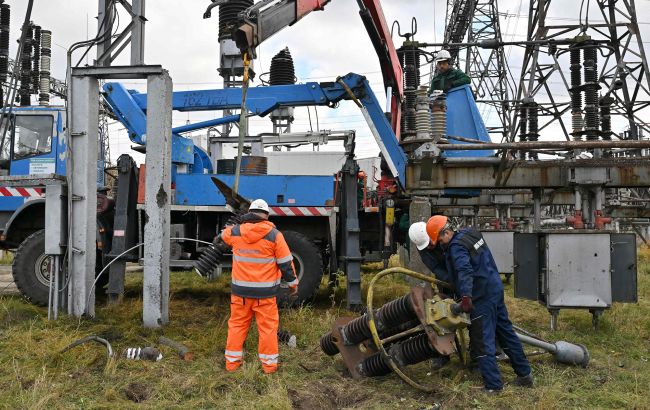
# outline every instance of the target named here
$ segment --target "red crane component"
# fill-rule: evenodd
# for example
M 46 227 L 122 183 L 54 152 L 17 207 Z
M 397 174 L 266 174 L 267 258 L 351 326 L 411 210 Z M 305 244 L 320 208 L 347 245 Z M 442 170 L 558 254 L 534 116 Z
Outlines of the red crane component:
M 323 10 L 324 6 L 332 0 L 296 0 L 296 21 L 313 11 L 319 10 Z
M 360 8 L 360 14 L 379 59 L 385 88 L 391 87 L 392 91 L 392 95 L 386 97 L 391 99 L 391 126 L 398 140 L 400 140 L 400 130 L 401 104 L 403 97 L 403 73 L 392 37 L 381 6 L 380 0 L 357 0 Z
M 233 38 L 242 53 L 247 52 L 254 57 L 254 49 L 271 36 L 286 27 L 292 25 L 305 16 L 313 11 L 321 10 L 332 0 L 287 0 L 274 3 L 270 1 L 263 5 L 255 4 L 244 13 L 238 27 L 233 34 Z M 357 0 L 360 10 L 360 16 L 378 56 L 383 78 L 384 85 L 386 90 L 391 89 L 390 102 L 391 116 L 390 120 L 392 128 L 399 141 L 400 137 L 401 104 L 403 97 L 403 73 L 391 35 L 379 0 Z

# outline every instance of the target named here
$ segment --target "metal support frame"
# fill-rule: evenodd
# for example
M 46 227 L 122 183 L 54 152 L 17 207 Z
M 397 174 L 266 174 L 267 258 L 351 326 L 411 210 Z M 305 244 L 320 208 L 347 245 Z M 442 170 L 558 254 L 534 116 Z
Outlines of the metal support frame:
M 131 45 L 130 52 L 131 50 L 130 65 L 140 65 L 144 64 L 144 47 L 145 33 L 144 26 L 146 21 L 145 14 L 145 0 L 131 0 L 131 4 L 126 0 L 98 0 L 98 33 L 101 39 L 97 44 L 97 53 L 96 66 L 110 66 L 115 59 L 124 49 L 127 45 Z M 108 34 L 113 32 L 113 25 L 116 19 L 117 7 L 119 3 L 131 18 L 130 22 L 116 37 Z
M 360 168 L 354 159 L 353 148 L 348 153 L 346 161 L 341 172 L 341 193 L 339 209 L 340 222 L 339 227 L 340 261 L 347 278 L 347 305 L 349 309 L 355 309 L 361 307 L 362 303 L 361 296 L 361 263 L 363 259 L 360 253 L 360 227 L 358 215 L 357 184 L 357 176 Z
M 489 132 L 501 134 L 502 140 L 506 140 L 511 129 L 511 119 L 510 115 L 511 107 L 510 99 L 515 93 L 515 85 L 507 62 L 503 44 L 494 48 L 486 50 L 476 47 L 467 47 L 466 70 L 465 71 L 472 80 L 473 89 L 476 94 L 476 98 L 496 113 L 499 125 L 493 126 L 486 124 Z M 468 43 L 484 41 L 493 41 L 502 44 L 502 38 L 499 17 L 498 4 L 497 0 L 475 0 L 475 9 L 468 32 Z
M 589 36 L 600 41 L 604 40 L 609 48 L 605 50 L 605 59 L 599 64 L 598 81 L 602 85 L 601 94 L 605 95 L 609 94 L 616 99 L 612 107 L 612 115 L 622 115 L 627 118 L 630 126 L 630 139 L 637 139 L 636 129 L 641 128 L 650 133 L 650 126 L 643 120 L 640 111 L 650 106 L 650 84 L 648 64 L 638 25 L 635 1 L 594 0 L 605 23 L 548 25 L 545 20 L 552 0 L 531 0 L 529 8 L 529 21 L 527 40 L 532 41 L 560 40 L 574 36 Z M 554 52 L 547 56 L 548 46 L 543 51 L 541 46 L 529 45 L 525 51 L 517 97 L 517 101 L 533 97 L 545 103 L 540 104 L 540 116 L 546 116 L 549 120 L 540 125 L 540 130 L 558 120 L 568 141 L 570 130 L 565 124 L 562 115 L 570 111 L 567 76 L 562 70 L 570 65 L 558 62 L 558 55 Z M 548 84 L 552 81 L 558 81 L 566 85 L 567 92 L 564 96 L 556 90 L 551 91 Z M 513 139 L 519 125 L 516 117 L 513 117 L 511 135 Z
M 113 237 L 110 257 L 117 257 L 138 243 L 138 231 L 137 210 L 133 205 L 137 203 L 138 180 L 138 171 L 137 166 L 131 157 L 127 154 L 122 154 L 117 162 L 118 173 L 117 186 L 119 194 L 116 199 L 113 232 Z M 138 252 L 136 248 L 131 252 L 123 255 L 110 266 L 109 275 L 108 294 L 109 304 L 120 300 L 123 294 L 126 264 L 127 260 L 138 261 Z
M 96 195 L 96 173 L 95 166 L 97 162 L 99 106 L 99 79 L 147 79 L 147 120 L 146 132 L 148 139 L 145 208 L 146 218 L 144 240 L 143 322 L 146 327 L 160 327 L 168 322 L 169 277 L 169 258 L 171 174 L 171 111 L 172 82 L 168 73 L 159 66 L 135 66 L 131 67 L 95 67 L 73 68 L 71 72 L 70 109 L 69 117 L 71 122 L 69 146 L 71 152 L 68 176 L 71 207 L 68 272 L 70 276 L 69 303 L 69 313 L 78 317 L 82 315 L 94 316 L 94 294 L 92 288 L 95 275 Z
M 95 278 L 96 256 L 96 209 L 97 205 L 96 188 L 96 166 L 98 157 L 99 83 L 97 78 L 88 76 L 78 76 L 73 68 L 71 78 L 71 89 L 69 105 L 71 123 L 67 141 L 70 155 L 67 168 L 70 203 L 70 234 L 68 246 L 69 303 L 68 313 L 78 318 L 83 315 L 94 316 L 94 299 L 93 283 Z
M 170 218 L 171 186 L 171 154 L 172 134 L 171 130 L 172 118 L 171 104 L 172 94 L 172 79 L 165 71 L 161 76 L 152 76 L 147 79 L 147 133 L 148 137 L 147 164 L 147 172 L 145 184 L 145 208 L 146 218 L 144 230 L 144 272 L 143 295 L 143 319 L 145 327 L 160 327 L 168 322 L 169 284 Z
M 461 43 L 471 24 L 476 4 L 476 0 L 447 0 L 446 25 L 444 39 L 444 44 L 455 43 Z M 452 65 L 458 61 L 459 47 L 451 46 L 447 48 L 452 57 L 451 61 Z

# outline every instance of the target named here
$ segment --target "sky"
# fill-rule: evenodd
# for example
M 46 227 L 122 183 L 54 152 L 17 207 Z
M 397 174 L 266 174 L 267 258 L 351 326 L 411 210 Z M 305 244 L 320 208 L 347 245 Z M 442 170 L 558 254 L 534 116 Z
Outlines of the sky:
M 352 72 L 358 73 L 367 77 L 380 102 L 386 101 L 378 60 L 360 19 L 356 0 L 332 0 L 323 11 L 313 12 L 291 27 L 285 28 L 259 47 L 255 68 L 257 73 L 268 72 L 271 57 L 284 47 L 289 47 L 295 63 L 298 81 L 333 81 L 337 76 Z M 217 10 L 213 10 L 213 17 L 207 20 L 201 17 L 210 0 L 148 0 L 146 4 L 146 28 L 145 63 L 162 65 L 171 74 L 175 91 L 221 88 L 222 82 L 217 72 L 219 57 Z M 53 32 L 53 49 L 52 76 L 65 80 L 66 62 L 66 49 L 74 42 L 94 37 L 97 29 L 97 0 L 35 0 L 32 21 Z M 382 5 L 388 24 L 398 20 L 403 30 L 409 29 L 412 17 L 417 17 L 417 40 L 424 42 L 439 42 L 444 36 L 446 0 L 383 0 Z M 336 109 L 321 107 L 317 109 L 319 128 L 332 130 L 355 129 L 357 133 L 357 157 L 376 156 L 378 149 L 357 107 L 351 102 L 344 102 Z M 507 41 L 526 40 L 528 0 L 500 0 L 499 6 L 502 37 Z M 550 5 L 548 24 L 565 24 L 577 21 L 581 2 L 556 0 Z M 12 37 L 10 55 L 15 56 L 15 44 L 28 0 L 5 0 L 12 8 Z M 111 124 L 111 156 L 114 160 L 132 145 L 120 124 Z M 317 130 L 316 113 L 311 107 L 311 126 L 306 108 L 297 108 L 293 131 Z M 650 40 L 650 12 L 650 0 L 637 0 L 637 14 L 640 22 L 641 36 Z M 217 112 L 174 113 L 173 126 L 222 116 Z M 514 77 L 518 79 L 523 53 L 522 47 L 506 47 L 506 53 Z M 251 133 L 270 131 L 271 121 L 265 118 L 251 120 Z M 479 107 L 487 124 L 494 124 L 494 114 L 484 107 Z M 601 20 L 595 1 L 591 0 L 590 21 Z M 131 88 L 143 90 L 142 82 L 128 80 L 127 85 Z M 563 88 L 559 77 L 551 82 L 552 90 Z M 114 64 L 126 64 L 129 55 L 126 51 Z M 615 119 L 614 128 L 619 132 L 626 124 Z M 125 13 L 121 13 L 120 29 L 128 23 Z M 96 52 L 92 50 L 87 61 L 91 65 Z M 549 127 L 547 139 L 553 139 L 553 127 Z M 342 150 L 340 146 L 331 145 L 325 149 Z M 394 40 L 398 47 L 402 40 L 394 34 Z M 258 86 L 261 82 L 255 81 L 250 86 Z

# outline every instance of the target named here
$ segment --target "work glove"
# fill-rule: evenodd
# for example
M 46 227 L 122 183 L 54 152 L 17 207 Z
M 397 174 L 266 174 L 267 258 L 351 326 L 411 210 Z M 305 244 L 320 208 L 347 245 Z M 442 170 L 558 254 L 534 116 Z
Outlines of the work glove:
M 229 251 L 230 247 L 223 241 L 221 237 L 221 233 L 214 238 L 213 243 L 214 248 L 221 251 L 225 253 Z
M 472 297 L 468 296 L 462 296 L 461 302 L 460 303 L 460 307 L 463 312 L 468 313 L 472 311 L 473 310 Z
M 297 296 L 298 292 L 298 285 L 293 285 L 295 286 L 289 286 L 289 296 L 294 297 L 292 296 Z

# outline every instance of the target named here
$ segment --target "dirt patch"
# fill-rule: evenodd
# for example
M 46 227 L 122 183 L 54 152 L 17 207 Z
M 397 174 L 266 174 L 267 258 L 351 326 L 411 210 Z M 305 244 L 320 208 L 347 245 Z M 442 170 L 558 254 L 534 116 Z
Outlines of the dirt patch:
M 124 388 L 125 397 L 130 400 L 137 403 L 142 402 L 148 399 L 150 395 L 150 391 L 149 387 L 142 383 L 131 383 Z
M 369 398 L 369 394 L 360 389 L 354 389 L 349 386 L 334 384 L 326 385 L 316 384 L 314 385 L 304 386 L 301 390 L 288 389 L 288 395 L 292 403 L 293 408 L 297 410 L 304 410 L 317 408 L 324 409 L 331 409 L 352 408 L 357 407 Z
M 0 320 L 0 325 L 9 326 L 23 322 L 33 319 L 36 315 L 33 311 L 29 310 L 17 309 L 10 309 L 5 311 Z

